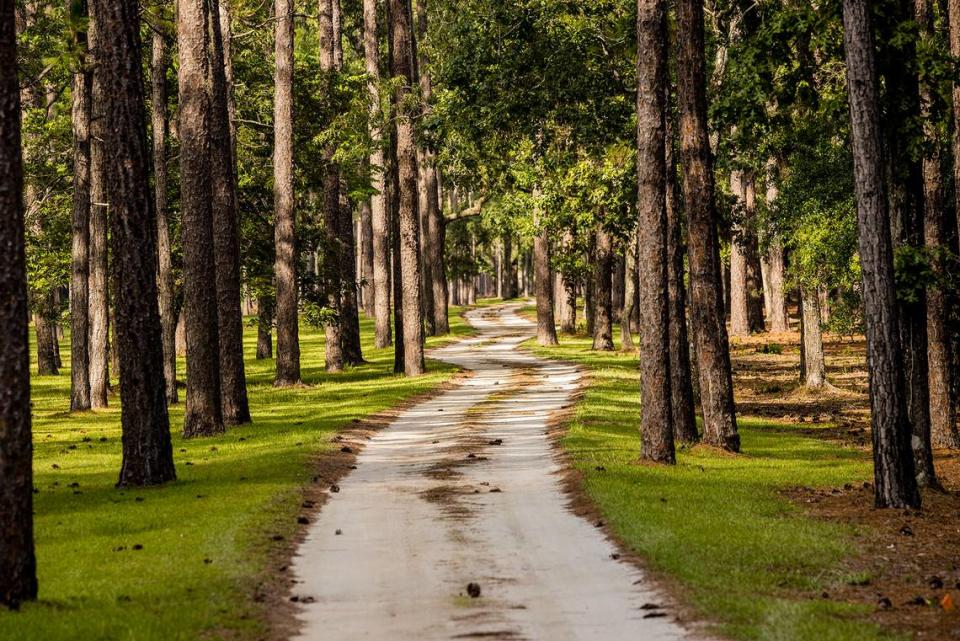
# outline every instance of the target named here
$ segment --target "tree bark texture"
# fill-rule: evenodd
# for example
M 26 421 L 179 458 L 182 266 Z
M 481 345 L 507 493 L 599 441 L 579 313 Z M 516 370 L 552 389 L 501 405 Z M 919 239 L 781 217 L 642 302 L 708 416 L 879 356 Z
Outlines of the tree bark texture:
M 631 320 L 639 307 L 638 295 L 639 277 L 637 260 L 638 242 L 638 230 L 633 230 L 628 237 L 624 253 L 624 285 L 623 308 L 620 315 L 621 341 L 621 350 L 634 350 L 634 343 L 631 331 Z
M 592 350 L 612 351 L 614 347 L 612 339 L 612 291 L 613 243 L 612 235 L 599 224 L 596 230 L 596 244 L 594 254 L 593 285 L 594 303 L 593 341 Z
M 275 0 L 276 27 L 275 34 L 274 151 L 273 155 L 274 177 L 275 232 L 276 334 L 276 365 L 275 386 L 290 386 L 300 382 L 300 354 L 298 320 L 297 261 L 296 246 L 296 218 L 294 209 L 293 142 L 293 71 L 294 63 L 293 40 L 294 36 L 292 0 Z
M 205 0 L 177 0 L 177 32 L 179 63 L 179 114 L 183 251 L 184 302 L 187 351 L 186 362 L 186 399 L 183 430 L 184 437 L 216 435 L 224 431 L 219 353 L 219 336 L 213 218 L 212 160 L 210 74 L 209 6 Z
M 801 289 L 801 319 L 802 329 L 801 336 L 802 362 L 801 375 L 803 384 L 809 389 L 822 389 L 826 383 L 825 361 L 821 327 L 820 303 L 816 288 L 805 287 Z
M 33 488 L 28 309 L 23 198 L 23 171 L 21 153 L 21 110 L 17 69 L 17 40 L 13 0 L 0 0 L 0 68 L 5 70 L 0 76 L 0 301 L 0 322 L 4 329 L 0 336 L 0 421 L 0 513 L 0 605 L 15 608 L 22 602 L 35 599 L 38 591 L 33 531 Z
M 550 246 L 549 233 L 546 227 L 541 222 L 541 227 L 536 233 L 534 240 L 534 259 L 537 319 L 537 336 L 538 344 L 543 346 L 558 345 L 554 315 L 554 296 L 553 285 L 554 281 L 550 265 Z
M 704 425 L 704 441 L 711 445 L 739 452 L 740 440 L 737 432 L 728 341 L 722 295 L 716 208 L 714 197 L 713 163 L 708 140 L 703 12 L 703 4 L 695 0 L 677 0 L 677 60 L 680 145 L 683 170 L 683 190 L 687 219 L 690 274 L 691 321 L 696 345 L 700 394 Z
M 910 444 L 911 430 L 906 407 L 904 371 L 898 324 L 893 267 L 893 255 L 882 163 L 878 86 L 869 8 L 866 0 L 843 0 L 844 39 L 852 133 L 852 145 L 867 339 L 875 484 L 875 502 L 877 507 L 888 508 L 920 507 L 920 498 L 914 474 L 914 463 Z
M 103 106 L 106 98 L 102 82 L 103 74 L 99 69 L 99 41 L 96 22 L 90 21 L 88 28 L 88 42 L 92 59 L 91 141 L 90 187 L 91 191 L 89 263 L 89 347 L 91 398 L 91 408 L 107 408 L 110 388 L 108 266 L 108 207 L 104 176 L 107 151 L 103 142 L 105 134 L 104 129 Z
M 765 301 L 768 312 L 767 319 L 770 331 L 775 333 L 789 331 L 789 321 L 786 302 L 784 250 L 779 238 L 774 237 L 769 240 L 764 259 L 766 277 L 765 284 Z M 767 175 L 765 199 L 768 207 L 774 206 L 778 197 L 779 191 L 776 180 L 779 172 L 779 161 L 775 158 L 770 158 L 767 163 Z
M 115 296 L 116 349 L 119 356 L 119 367 L 123 458 L 118 486 L 139 486 L 159 484 L 174 480 L 175 473 L 163 373 L 163 353 L 157 289 L 156 218 L 149 180 L 150 150 L 147 141 L 146 107 L 141 63 L 142 59 L 139 4 L 134 0 L 92 0 L 91 13 L 99 34 L 106 36 L 99 43 L 97 63 L 102 76 L 104 149 L 109 150 L 104 167 L 104 182 L 110 210 L 110 233 L 116 289 Z
M 638 17 L 637 30 L 637 100 L 638 250 L 640 306 L 641 458 L 653 462 L 671 464 L 675 463 L 670 366 L 670 346 L 666 191 L 665 126 L 665 88 L 668 72 L 666 37 L 666 0 L 637 0 Z M 627 315 L 622 321 L 627 327 L 630 321 Z
M 258 313 L 257 324 L 257 338 L 256 357 L 258 360 L 265 359 L 273 358 L 272 340 L 272 333 L 274 302 L 271 296 L 264 295 L 257 296 L 257 309 Z

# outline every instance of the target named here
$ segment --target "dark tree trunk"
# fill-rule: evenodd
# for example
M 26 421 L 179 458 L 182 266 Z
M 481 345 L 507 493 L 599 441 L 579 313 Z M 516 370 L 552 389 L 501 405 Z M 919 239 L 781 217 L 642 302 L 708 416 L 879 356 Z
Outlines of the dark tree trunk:
M 501 295 L 504 300 L 516 298 L 517 294 L 517 290 L 516 273 L 513 266 L 512 237 L 508 234 L 502 237 L 503 257 Z
M 361 296 L 364 314 L 368 318 L 375 318 L 374 295 L 374 280 L 373 271 L 374 257 L 372 237 L 373 233 L 373 225 L 372 210 L 370 201 L 366 201 L 360 204 L 360 238 L 358 243 L 360 251 L 361 277 Z
M 16 47 L 17 40 L 13 0 L 0 0 L 0 69 L 5 70 L 0 76 L 0 237 L 5 245 L 0 257 L 0 322 L 4 330 L 0 335 L 0 380 L 4 381 L 0 394 L 0 466 L 0 605 L 17 609 L 21 602 L 35 599 L 38 591 L 33 534 L 33 486 L 28 317 L 20 124 L 21 120 Z
M 644 460 L 670 464 L 675 463 L 670 367 L 669 295 L 668 290 L 668 250 L 665 171 L 665 87 L 667 79 L 666 18 L 666 0 L 637 0 L 638 15 L 637 32 L 637 85 L 638 250 L 640 306 L 641 438 L 641 456 Z
M 875 481 L 875 502 L 877 507 L 919 507 L 920 499 L 914 474 L 914 463 L 910 444 L 911 430 L 906 407 L 904 371 L 898 324 L 893 266 L 893 253 L 882 164 L 878 86 L 869 8 L 866 0 L 843 0 L 844 39 L 852 133 L 852 145 L 858 217 L 859 245 L 861 259 L 868 354 Z
M 950 305 L 948 292 L 941 286 L 927 287 L 927 303 L 926 316 L 930 406 L 930 429 L 932 446 L 953 449 L 960 448 L 960 437 L 956 424 L 956 407 L 951 392 L 953 387 L 952 346 L 948 323 Z M 934 266 L 939 274 L 944 274 L 946 267 L 942 253 L 950 247 L 944 207 L 942 148 L 935 123 L 943 116 L 936 109 L 935 93 L 928 83 L 921 82 L 920 97 L 926 144 L 922 168 L 924 188 L 924 238 L 926 247 L 930 249 L 935 257 Z M 915 0 L 915 15 L 924 38 L 929 39 L 934 35 L 932 4 L 929 0 Z
M 99 41 L 96 22 L 90 22 L 88 26 L 88 36 L 93 72 L 91 109 L 90 222 L 89 269 L 89 347 L 91 398 L 91 408 L 107 408 L 110 388 L 109 325 L 108 270 L 108 215 L 106 187 L 104 183 L 104 175 L 107 151 L 103 142 L 106 133 L 104 129 L 103 106 L 106 98 L 99 68 Z
M 171 255 L 171 245 L 167 207 L 167 143 L 168 129 L 166 71 L 169 63 L 164 33 L 154 32 L 152 39 L 152 62 L 151 66 L 153 151 L 155 201 L 157 216 L 157 230 L 159 267 L 158 280 L 159 302 L 164 354 L 164 373 L 167 395 L 167 402 L 173 404 L 179 402 L 176 382 L 176 354 L 175 337 L 177 320 L 174 309 L 174 278 Z
M 98 33 L 106 35 L 99 43 L 97 63 L 102 76 L 104 148 L 109 150 L 104 167 L 104 180 L 110 213 L 111 239 L 116 288 L 115 303 L 116 348 L 119 354 L 119 365 L 123 459 L 118 486 L 138 486 L 158 484 L 174 480 L 175 473 L 163 373 L 163 353 L 157 289 L 156 219 L 149 182 L 150 150 L 147 141 L 146 108 L 141 63 L 140 7 L 135 0 L 92 0 L 91 11 Z
M 557 295 L 560 300 L 559 308 L 560 328 L 561 332 L 568 334 L 574 334 L 577 330 L 576 324 L 577 308 L 577 282 L 575 277 L 567 271 L 562 270 L 560 274 L 562 287 Z M 561 244 L 561 251 L 568 254 L 573 251 L 574 241 L 574 232 L 570 229 L 566 229 Z
M 711 445 L 739 452 L 740 440 L 737 432 L 728 341 L 722 295 L 716 208 L 714 198 L 713 162 L 708 141 L 703 12 L 703 4 L 695 0 L 677 0 L 678 81 L 679 125 L 684 197 L 688 227 L 692 325 L 696 347 L 704 425 L 704 441 Z
M 765 331 L 762 273 L 758 238 L 752 222 L 756 215 L 756 178 L 754 173 L 750 172 L 745 178 L 745 198 L 746 214 L 748 223 L 743 233 L 746 267 L 747 322 L 750 333 L 760 333 Z
M 85 30 L 73 31 L 73 43 L 79 54 L 79 68 L 72 77 L 72 122 L 74 142 L 72 237 L 70 296 L 71 328 L 71 412 L 91 409 L 90 373 L 89 368 L 89 263 L 90 219 L 90 132 L 92 76 L 86 55 L 87 37 Z M 81 0 L 73 5 L 81 18 L 87 17 L 88 12 L 86 0 Z
M 290 386 L 300 382 L 300 349 L 299 345 L 296 234 L 293 185 L 293 74 L 294 61 L 293 42 L 294 37 L 292 0 L 275 0 L 276 31 L 275 40 L 274 151 L 273 157 L 274 177 L 275 229 L 276 332 L 277 336 L 275 386 Z
M 553 287 L 554 281 L 550 266 L 550 243 L 548 229 L 543 225 L 537 232 L 534 238 L 534 254 L 538 344 L 545 346 L 558 344 L 554 315 L 554 294 Z
M 396 306 L 403 321 L 402 343 L 398 332 L 398 349 L 403 348 L 404 373 L 409 376 L 419 375 L 425 372 L 424 351 L 423 309 L 421 291 L 420 236 L 417 186 L 418 172 L 416 145 L 413 128 L 417 107 L 410 104 L 410 97 L 418 82 L 416 66 L 416 46 L 413 33 L 412 14 L 409 0 L 390 0 L 391 75 L 402 80 L 394 92 L 393 100 L 397 165 L 396 170 L 397 182 L 392 186 L 398 215 L 399 253 L 402 299 Z
M 256 357 L 258 360 L 272 358 L 273 354 L 272 345 L 272 330 L 274 302 L 272 298 L 266 295 L 259 295 L 257 299 L 258 316 L 257 323 L 257 340 Z
M 612 303 L 612 317 L 615 324 L 620 322 L 624 304 L 626 284 L 626 266 L 625 253 L 615 251 L 613 260 L 611 297 Z
M 670 367 L 673 423 L 675 440 L 684 443 L 692 443 L 699 440 L 695 414 L 695 401 L 692 382 L 694 378 L 690 360 L 690 347 L 687 329 L 686 294 L 684 282 L 684 265 L 685 251 L 682 218 L 676 177 L 677 173 L 673 146 L 675 129 L 673 120 L 669 115 L 673 110 L 668 108 L 665 121 L 667 134 L 665 147 L 668 232 L 668 270 L 670 345 Z
M 251 421 L 247 391 L 243 355 L 243 322 L 241 308 L 241 283 L 238 210 L 235 162 L 230 124 L 230 102 L 226 72 L 229 63 L 225 57 L 224 42 L 230 37 L 221 30 L 220 0 L 210 0 L 209 30 L 211 34 L 210 63 L 210 163 L 212 198 L 212 220 L 219 346 L 219 359 L 222 417 L 225 425 L 240 425 Z
M 208 26 L 210 17 L 206 0 L 177 0 L 177 21 L 179 65 L 179 116 L 182 211 L 184 301 L 187 351 L 186 364 L 187 387 L 183 431 L 185 437 L 214 435 L 224 432 L 220 375 L 218 314 L 212 202 L 213 198 L 211 161 L 214 154 L 211 138 L 211 100 L 209 94 L 210 71 Z
M 369 117 L 372 124 L 370 132 L 374 147 L 369 159 L 372 185 L 376 193 L 370 199 L 371 216 L 372 284 L 373 313 L 375 320 L 375 347 L 382 348 L 391 345 L 390 310 L 390 227 L 385 176 L 386 170 L 383 143 L 383 133 L 381 129 L 379 50 L 377 28 L 377 0 L 363 0 L 364 29 L 363 34 L 366 72 L 368 77 L 368 91 L 370 95 Z
M 52 301 L 54 292 L 51 291 L 43 296 L 40 310 L 35 316 L 36 344 L 37 350 L 38 375 L 42 376 L 59 374 L 55 335 L 56 327 L 53 314 L 54 308 Z
M 614 347 L 612 339 L 612 298 L 611 294 L 612 284 L 613 240 L 609 232 L 605 230 L 601 224 L 597 226 L 593 274 L 594 302 L 593 343 L 592 350 L 612 351 Z

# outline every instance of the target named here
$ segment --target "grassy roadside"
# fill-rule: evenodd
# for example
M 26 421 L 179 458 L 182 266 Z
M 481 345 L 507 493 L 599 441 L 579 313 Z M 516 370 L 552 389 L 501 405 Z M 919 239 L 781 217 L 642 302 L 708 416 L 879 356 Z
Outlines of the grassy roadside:
M 868 454 L 801 434 L 793 427 L 740 417 L 743 455 L 731 456 L 700 447 L 678 452 L 678 465 L 671 469 L 638 465 L 639 376 L 634 354 L 591 352 L 587 337 L 562 337 L 560 347 L 543 348 L 530 341 L 526 346 L 540 355 L 582 364 L 589 373 L 589 384 L 561 443 L 584 476 L 584 488 L 623 542 L 646 559 L 651 569 L 677 590 L 696 615 L 714 623 L 713 630 L 732 639 L 775 641 L 863 641 L 898 638 L 863 620 L 868 610 L 829 599 L 830 588 L 857 578 L 843 576 L 840 563 L 853 552 L 853 532 L 847 528 L 809 518 L 779 495 L 781 490 L 796 486 L 833 487 L 862 482 L 871 476 Z
M 301 487 L 310 480 L 309 457 L 329 447 L 332 434 L 355 419 L 384 410 L 409 397 L 432 389 L 456 372 L 452 367 L 432 362 L 429 375 L 412 380 L 392 374 L 393 349 L 374 350 L 372 323 L 362 319 L 363 353 L 370 363 L 333 376 L 323 371 L 323 333 L 308 327 L 301 328 L 303 388 L 277 390 L 272 387 L 273 361 L 255 361 L 255 328 L 246 332 L 247 377 L 254 424 L 229 430 L 223 437 L 185 441 L 179 436 L 183 417 L 183 404 L 170 409 L 178 482 L 161 488 L 122 491 L 114 488 L 120 464 L 119 408 L 72 415 L 66 412 L 69 398 L 69 361 L 57 377 L 33 377 L 36 505 L 34 509 L 41 599 L 17 612 L 0 611 L 0 638 L 6 640 L 192 640 L 220 634 L 232 639 L 254 638 L 261 630 L 259 607 L 250 600 L 254 584 L 278 537 L 288 537 L 295 531 Z M 451 336 L 465 336 L 471 331 L 456 309 L 450 310 Z M 427 340 L 429 348 L 450 341 L 452 337 Z M 69 359 L 69 338 L 61 343 L 64 361 Z

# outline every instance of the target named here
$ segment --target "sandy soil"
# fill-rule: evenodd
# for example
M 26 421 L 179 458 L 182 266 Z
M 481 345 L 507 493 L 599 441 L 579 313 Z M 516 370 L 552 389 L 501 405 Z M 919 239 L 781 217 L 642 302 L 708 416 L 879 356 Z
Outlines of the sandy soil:
M 476 337 L 436 351 L 431 355 L 475 372 L 458 387 L 402 413 L 389 428 L 376 434 L 359 455 L 356 469 L 344 479 L 310 527 L 291 568 L 296 582 L 292 592 L 300 607 L 298 640 L 342 640 L 525 639 L 537 640 L 658 641 L 692 637 L 670 615 L 662 597 L 635 567 L 619 559 L 614 546 L 597 528 L 568 511 L 547 434 L 551 417 L 569 404 L 579 384 L 579 374 L 567 365 L 544 361 L 516 348 L 534 332 L 532 323 L 515 315 L 517 305 L 471 312 L 468 317 L 481 333 Z

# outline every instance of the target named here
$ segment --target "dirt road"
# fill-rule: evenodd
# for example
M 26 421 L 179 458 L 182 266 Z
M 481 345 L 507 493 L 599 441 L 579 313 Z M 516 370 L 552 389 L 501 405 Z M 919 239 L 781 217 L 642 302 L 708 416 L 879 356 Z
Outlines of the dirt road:
M 680 626 L 650 605 L 663 603 L 635 568 L 610 556 L 616 551 L 597 528 L 567 511 L 546 432 L 550 417 L 570 402 L 580 378 L 571 367 L 539 359 L 516 347 L 535 332 L 532 323 L 515 315 L 517 305 L 473 311 L 467 316 L 480 335 L 430 354 L 475 372 L 462 385 L 404 412 L 390 427 L 375 436 L 359 456 L 356 469 L 340 483 L 341 490 L 325 505 L 295 557 L 296 593 L 302 605 L 299 639 L 314 641 L 490 639 L 646 641 L 690 638 Z M 471 582 L 480 588 L 479 597 L 469 595 Z

